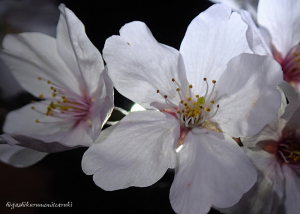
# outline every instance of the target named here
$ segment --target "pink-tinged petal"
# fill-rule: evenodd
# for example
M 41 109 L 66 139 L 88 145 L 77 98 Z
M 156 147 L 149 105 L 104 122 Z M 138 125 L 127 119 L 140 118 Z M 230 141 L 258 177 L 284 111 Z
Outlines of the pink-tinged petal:
M 114 106 L 113 101 L 113 85 L 111 80 L 108 75 L 108 71 L 106 66 L 105 68 L 101 74 L 100 74 L 98 83 L 98 87 L 94 95 L 95 99 L 90 109 L 90 112 L 92 120 L 91 134 L 90 134 L 93 140 L 97 140 L 96 139 L 99 135 L 101 131 L 101 129 L 108 119 L 112 112 Z
M 191 213 L 206 214 L 209 210 L 211 206 L 222 208 L 231 206 L 238 202 L 242 195 L 252 187 L 256 180 L 256 171 L 245 154 L 232 138 L 226 134 L 214 132 L 206 129 L 194 129 L 188 133 L 182 148 L 183 149 L 179 152 L 178 165 L 170 193 L 170 200 L 173 208 L 176 213 L 187 214 Z
M 243 21 L 248 25 L 248 29 L 246 34 L 249 45 L 251 49 L 255 54 L 264 55 L 268 55 L 272 56 L 272 52 L 271 51 L 270 46 L 265 40 L 260 30 L 261 29 L 258 29 L 252 18 L 251 14 L 247 11 L 243 10 L 241 10 L 241 16 Z
M 184 60 L 188 81 L 193 85 L 194 89 L 198 93 L 204 93 L 206 86 L 203 82 L 203 78 L 207 78 L 210 83 L 213 80 L 218 80 L 223 71 L 225 70 L 230 59 L 242 53 L 251 53 L 246 37 L 246 33 L 248 26 L 242 21 L 240 16 L 235 12 L 231 14 L 231 9 L 227 6 L 223 4 L 217 4 L 212 6 L 195 18 L 191 23 L 188 28 L 180 48 L 180 52 L 182 55 Z M 200 81 L 203 84 L 199 84 Z
M 75 15 L 72 11 L 66 8 L 62 3 L 59 8 L 67 24 L 68 30 L 68 36 L 76 57 L 77 66 L 79 66 L 79 70 L 83 79 L 88 90 L 90 95 L 96 91 L 98 85 L 97 85 L 100 74 L 104 68 L 103 60 L 100 53 L 97 48 L 93 45 L 87 36 L 85 32 L 85 28 L 83 24 Z
M 244 150 L 250 159 L 252 161 L 256 164 L 258 172 L 258 176 L 257 181 L 253 187 L 248 192 L 244 194 L 242 198 L 237 204 L 232 207 L 224 209 L 220 211 L 230 214 L 239 214 L 243 213 L 252 214 L 265 214 L 269 213 L 276 214 L 284 214 L 283 197 L 283 186 L 284 180 L 280 165 L 278 163 L 275 156 L 263 151 L 254 152 L 244 147 Z M 275 190 L 276 187 L 279 187 L 280 191 L 280 196 Z
M 67 68 L 65 64 L 59 56 L 57 50 L 55 39 L 49 36 L 38 33 L 20 33 L 22 34 L 10 35 L 5 37 L 2 45 L 4 49 L 1 53 L 1 57 L 9 68 L 14 76 L 24 89 L 38 97 L 40 94 L 52 96 L 52 92 L 48 83 L 46 82 L 49 80 L 54 83 L 69 89 L 75 92 L 79 93 L 79 88 L 77 80 L 71 71 Z M 38 76 L 42 78 L 42 80 L 38 80 Z
M 259 2 L 258 9 L 258 22 L 261 27 L 266 28 L 269 32 L 272 38 L 272 43 L 277 51 L 281 53 L 281 57 L 284 58 L 291 48 L 300 42 L 300 14 L 299 10 L 300 6 L 300 1 L 294 0 L 265 0 Z
M 215 95 L 216 96 L 215 103 L 220 105 L 219 111 L 213 119 L 219 124 L 221 130 L 229 134 L 234 137 L 252 136 L 259 132 L 264 126 L 272 121 L 276 118 L 281 101 L 281 95 L 276 86 L 283 81 L 281 66 L 269 56 L 263 56 L 248 54 L 241 54 L 230 61 L 227 68 L 219 79 L 216 84 Z
M 279 85 L 280 88 L 284 93 L 288 101 L 288 105 L 287 105 L 283 114 L 281 114 L 281 118 L 287 120 L 285 121 L 289 121 L 293 114 L 300 105 L 300 95 L 298 91 L 288 83 L 284 81 Z
M 34 164 L 39 161 L 47 155 L 47 153 L 40 152 L 30 149 L 18 146 L 13 146 L 5 144 L 0 144 L 0 161 L 1 161 L 7 164 L 12 165 L 16 167 L 27 167 Z
M 130 186 L 134 186 L 143 187 L 151 185 L 160 179 L 165 173 L 167 169 L 175 167 L 176 159 L 175 147 L 180 133 L 180 129 L 179 124 L 173 116 L 167 113 L 162 113 L 158 111 L 142 111 L 140 112 L 131 112 L 115 125 L 103 130 L 100 136 L 90 148 L 84 154 L 82 162 L 82 168 L 85 173 L 89 175 L 95 174 L 93 177 L 95 184 L 107 191 L 126 188 Z
M 285 164 L 282 168 L 285 176 L 285 205 L 286 213 L 289 214 L 298 214 L 300 209 L 300 202 L 299 204 L 300 198 L 300 182 L 299 171 L 298 173 L 294 171 L 289 166 Z
M 27 144 L 28 139 L 29 138 L 34 138 L 38 140 L 43 141 L 46 143 L 53 143 L 57 142 L 68 147 L 83 146 L 90 146 L 92 142 L 89 131 L 89 126 L 85 121 L 75 122 L 66 121 L 62 120 L 42 114 L 42 113 L 47 111 L 47 106 L 48 102 L 42 101 L 43 102 L 38 102 L 27 105 L 17 110 L 11 112 L 7 115 L 6 120 L 3 127 L 3 131 L 8 134 L 12 134 L 14 138 L 18 139 L 20 145 Z M 27 138 L 22 139 L 21 135 L 22 136 L 27 136 Z M 34 106 L 34 110 L 30 108 Z M 40 121 L 37 124 L 36 120 Z M 32 142 L 34 145 L 35 141 Z
M 146 108 L 151 108 L 151 106 L 161 109 L 168 108 L 165 103 L 165 99 L 160 94 L 156 93 L 158 89 L 162 95 L 167 95 L 169 99 L 170 99 L 177 103 L 180 101 L 176 91 L 177 85 L 172 80 L 173 77 L 181 86 L 182 91 L 186 89 L 186 77 L 184 65 L 180 53 L 176 50 L 170 47 L 157 42 L 146 25 L 141 22 L 132 22 L 123 26 L 120 31 L 120 36 L 113 36 L 107 39 L 105 45 L 103 52 L 103 56 L 107 64 L 109 75 L 113 82 L 115 87 L 121 94 Z

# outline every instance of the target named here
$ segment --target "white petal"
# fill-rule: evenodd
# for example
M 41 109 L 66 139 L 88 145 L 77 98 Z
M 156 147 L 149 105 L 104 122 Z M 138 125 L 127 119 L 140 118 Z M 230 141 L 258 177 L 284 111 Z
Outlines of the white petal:
M 222 131 L 223 131 L 235 137 L 252 136 L 257 133 L 267 124 L 275 119 L 281 102 L 281 96 L 276 86 L 283 81 L 281 66 L 274 60 L 270 57 L 266 56 L 261 56 L 249 54 L 241 54 L 240 56 L 236 57 L 229 62 L 228 66 L 216 84 L 215 95 L 216 96 L 215 103 L 220 105 L 219 111 L 214 118 L 218 123 Z
M 47 113 L 47 106 L 48 102 L 44 101 L 40 102 L 36 102 L 25 106 L 17 110 L 10 112 L 7 116 L 3 127 L 3 131 L 10 134 L 15 133 L 20 133 L 28 135 L 31 134 L 47 135 L 51 135 L 67 130 L 71 128 L 72 124 L 66 124 L 59 126 L 53 122 L 58 122 L 61 120 L 51 117 L 47 116 L 36 111 L 36 110 Z M 36 123 L 37 118 L 41 123 Z M 35 110 L 32 109 L 31 110 L 32 105 Z M 42 123 L 44 122 L 50 122 L 48 123 Z
M 285 201 L 285 205 L 286 213 L 289 214 L 298 214 L 300 209 L 300 202 L 299 204 L 300 198 L 300 179 L 299 174 L 298 174 L 294 171 L 288 165 L 284 164 L 283 167 L 283 169 L 286 181 L 285 184 L 285 194 L 286 198 Z
M 235 12 L 231 14 L 231 9 L 225 5 L 216 4 L 207 9 L 194 19 L 189 26 L 180 48 L 180 53 L 182 54 L 185 64 L 188 81 L 194 86 L 196 93 L 205 92 L 206 85 L 203 82 L 203 78 L 207 78 L 210 83 L 213 80 L 217 80 L 225 69 L 229 60 L 238 55 L 245 52 L 251 53 L 246 37 L 246 33 L 248 26 L 242 21 L 240 16 Z M 199 84 L 200 80 L 202 84 Z
M 251 49 L 255 54 L 264 55 L 268 55 L 272 56 L 272 53 L 270 49 L 270 46 L 264 38 L 261 32 L 257 27 L 249 12 L 244 10 L 241 10 L 241 16 L 243 21 L 248 24 L 248 29 L 246 34 L 249 45 Z
M 281 116 L 284 112 L 286 108 L 287 104 L 285 95 L 282 91 L 280 87 L 279 89 L 281 96 L 281 105 L 279 109 L 278 114 L 275 120 L 265 126 L 260 132 L 255 135 L 251 137 L 247 137 L 241 138 L 241 140 L 244 146 L 249 147 L 254 147 L 258 146 L 259 148 L 263 148 L 264 145 L 271 143 L 276 143 L 281 139 L 283 130 L 286 126 L 287 122 L 286 120 L 281 118 Z M 286 86 L 283 81 L 280 85 L 281 87 Z M 289 85 L 288 83 L 285 84 Z M 292 86 L 289 87 L 293 88 Z
M 246 149 L 244 149 L 249 158 L 254 162 L 258 168 L 258 177 L 257 181 L 250 191 L 244 194 L 241 200 L 237 204 L 232 207 L 225 209 L 220 210 L 225 213 L 236 214 L 246 213 L 249 214 L 265 214 L 269 213 L 276 214 L 284 214 L 283 199 L 283 189 L 284 179 L 281 170 L 280 166 L 277 161 L 274 155 L 272 155 L 264 151 L 260 151 L 256 152 Z M 281 192 L 280 197 L 277 193 L 273 188 L 279 185 Z
M 204 129 L 198 129 L 196 134 L 194 129 L 188 133 L 181 151 L 179 153 L 178 161 L 179 161 L 175 176 L 170 193 L 170 201 L 175 212 L 183 214 L 193 213 L 206 214 L 209 210 L 211 206 L 222 208 L 228 207 L 234 205 L 242 196 L 242 194 L 246 192 L 252 187 L 256 180 L 256 171 L 244 153 L 232 138 L 225 134 L 219 133 Z
M 59 56 L 57 52 L 55 40 L 54 38 L 38 33 L 21 33 L 23 34 L 9 35 L 4 38 L 3 45 L 4 50 L 1 54 L 1 57 L 9 68 L 22 87 L 37 97 L 41 94 L 51 96 L 52 92 L 47 82 L 49 80 L 53 83 L 69 89 L 76 93 L 79 93 L 79 88 L 78 83 L 75 77 L 67 67 Z M 37 80 L 39 76 L 44 80 Z
M 36 138 L 38 142 L 40 139 L 46 143 L 60 143 L 66 146 L 72 147 L 77 146 L 91 146 L 92 140 L 89 134 L 89 128 L 86 128 L 87 124 L 84 120 L 75 126 L 74 122 L 68 123 L 56 118 L 50 117 L 35 111 L 36 109 L 42 112 L 46 112 L 47 106 L 47 102 L 44 101 L 40 102 L 36 102 L 25 106 L 20 109 L 10 112 L 7 116 L 3 128 L 4 133 L 13 134 L 14 138 L 18 139 L 20 145 L 27 144 L 28 138 Z M 38 119 L 40 123 L 35 123 L 36 119 Z M 32 105 L 35 109 L 35 110 L 31 109 Z M 23 140 L 22 135 L 26 136 Z M 32 142 L 34 145 L 35 141 Z
M 299 10 L 300 6 L 300 1 L 294 0 L 265 0 L 260 2 L 258 8 L 258 22 L 260 26 L 266 28 L 269 32 L 272 38 L 272 43 L 275 47 L 277 51 L 281 52 L 283 59 L 290 49 L 294 46 L 300 42 L 300 14 Z
M 114 106 L 113 101 L 113 85 L 111 80 L 108 75 L 108 71 L 106 66 L 105 68 L 101 74 L 100 74 L 98 83 L 98 87 L 94 94 L 95 100 L 90 109 L 91 119 L 92 119 L 91 136 L 93 140 L 97 140 L 96 139 L 99 135 L 101 131 L 101 129 L 106 122 L 110 116 L 112 112 Z
M 65 6 L 64 4 L 60 4 L 59 8 L 61 13 L 60 16 L 59 21 L 57 25 L 57 29 L 56 40 L 57 50 L 60 56 L 69 68 L 78 79 L 81 76 L 76 57 L 72 44 L 69 33 L 69 27 L 67 22 L 66 17 L 64 14 Z
M 146 108 L 153 106 L 160 109 L 167 108 L 164 99 L 161 95 L 156 93 L 158 89 L 163 95 L 167 95 L 169 99 L 173 99 L 177 104 L 180 100 L 176 91 L 177 86 L 172 80 L 173 77 L 181 86 L 182 91 L 186 89 L 186 78 L 185 71 L 181 55 L 178 51 L 170 47 L 161 44 L 157 42 L 145 24 L 141 22 L 133 22 L 123 26 L 120 31 L 120 36 L 113 36 L 107 39 L 105 45 L 103 52 L 103 56 L 107 64 L 109 74 L 116 88 L 121 94 Z
M 68 30 L 68 36 L 76 57 L 76 63 L 79 67 L 79 70 L 88 90 L 90 95 L 94 93 L 97 88 L 98 79 L 100 74 L 104 68 L 103 60 L 99 51 L 91 42 L 88 38 L 85 32 L 85 28 L 83 24 L 75 15 L 72 11 L 65 7 L 62 3 L 60 6 L 60 10 L 62 14 L 60 22 L 66 21 L 67 26 Z M 74 63 L 73 60 L 69 63 Z
M 175 167 L 176 159 L 175 147 L 180 133 L 180 128 L 176 118 L 169 114 L 156 111 L 144 111 L 140 112 L 133 112 L 124 117 L 119 123 L 104 130 L 96 141 L 86 152 L 83 157 L 82 164 L 83 171 L 89 175 L 93 174 L 94 182 L 99 186 L 105 190 L 113 190 L 126 188 L 130 186 L 134 186 L 143 187 L 151 185 L 160 179 L 165 173 L 168 168 Z
M 47 153 L 40 152 L 30 149 L 18 146 L 13 146 L 5 144 L 0 144 L 0 161 L 1 161 L 7 164 L 17 167 L 26 167 L 34 164 L 39 161 L 47 155 Z

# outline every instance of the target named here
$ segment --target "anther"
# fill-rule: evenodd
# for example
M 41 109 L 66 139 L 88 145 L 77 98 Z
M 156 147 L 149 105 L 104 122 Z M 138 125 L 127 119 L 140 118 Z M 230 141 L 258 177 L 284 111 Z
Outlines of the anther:
M 188 99 L 187 97 L 187 101 L 191 101 L 191 100 L 190 96 Z
M 199 98 L 199 95 L 196 95 L 196 98 Z
M 164 95 L 164 98 L 167 98 L 167 95 Z
M 43 95 L 41 94 L 40 93 L 39 98 L 43 98 Z
M 176 79 L 172 78 L 172 81 L 175 82 L 175 80 Z
M 37 119 L 34 121 L 37 123 L 39 123 L 39 120 Z
M 206 108 L 205 111 L 210 112 L 210 108 Z
M 41 80 L 43 78 L 39 77 L 38 76 L 38 80 Z
M 51 84 L 51 81 L 49 80 L 46 82 L 49 84 Z
M 218 103 L 217 108 L 219 108 L 219 104 Z
M 157 90 L 157 93 L 159 93 L 159 90 Z
M 215 84 L 216 82 L 216 80 L 212 80 L 212 83 Z
M 180 88 L 177 88 L 176 91 L 180 91 Z
M 30 108 L 34 110 L 35 109 L 34 106 L 30 106 L 32 107 Z
M 202 79 L 205 81 L 206 81 L 206 78 Z
M 182 104 L 185 102 L 182 100 L 179 102 Z
M 193 86 L 191 85 L 189 85 L 189 88 L 193 88 Z
M 53 92 L 52 97 L 55 97 L 56 95 L 56 93 L 54 93 Z
M 212 99 L 211 104 L 214 104 L 214 100 L 213 101 Z

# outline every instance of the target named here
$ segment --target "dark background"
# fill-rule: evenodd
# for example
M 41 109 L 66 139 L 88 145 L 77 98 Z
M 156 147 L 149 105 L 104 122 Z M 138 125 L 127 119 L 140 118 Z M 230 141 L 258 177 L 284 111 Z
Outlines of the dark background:
M 82 148 L 64 152 L 51 154 L 35 165 L 24 169 L 19 169 L 0 163 L 0 213 L 101 213 L 105 214 L 112 213 L 153 214 L 163 214 L 174 213 L 169 202 L 169 192 L 174 176 L 174 170 L 169 170 L 162 179 L 152 186 L 145 188 L 138 188 L 132 187 L 127 189 L 110 192 L 106 192 L 94 184 L 92 177 L 84 174 L 81 169 L 81 159 L 86 149 Z M 61 2 L 65 3 L 68 8 L 72 10 L 85 25 L 87 34 L 95 46 L 102 52 L 105 40 L 112 35 L 118 35 L 119 29 L 126 23 L 137 20 L 145 22 L 159 42 L 179 49 L 182 40 L 189 24 L 198 14 L 213 4 L 205 0 L 183 1 L 169 1 L 161 0 L 143 1 L 139 0 L 133 1 L 81 1 L 67 0 Z M 22 94 L 9 99 L 0 100 L 1 127 L 6 113 L 27 103 L 33 98 L 28 94 Z M 72 202 L 73 208 L 17 208 L 11 210 L 5 206 L 7 202 L 18 203 L 24 202 L 35 203 L 63 203 Z M 129 110 L 133 103 L 125 98 L 115 91 L 115 105 Z M 113 120 L 120 115 L 114 114 Z M 219 212 L 212 210 L 210 214 Z M 58 5 L 59 1 L 54 2 Z

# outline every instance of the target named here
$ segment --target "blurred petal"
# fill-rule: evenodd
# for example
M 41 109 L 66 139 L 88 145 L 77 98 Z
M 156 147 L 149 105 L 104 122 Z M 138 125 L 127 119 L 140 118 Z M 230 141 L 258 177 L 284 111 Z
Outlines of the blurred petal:
M 300 6 L 300 1 L 294 0 L 265 0 L 259 2 L 258 11 L 258 22 L 261 27 L 266 28 L 269 32 L 272 38 L 272 43 L 278 51 L 282 54 L 282 58 L 284 58 L 291 48 L 300 42 L 300 14 L 299 10 Z
M 47 153 L 40 152 L 30 149 L 18 146 L 13 146 L 6 144 L 0 144 L 0 161 L 4 162 L 4 163 L 12 165 L 16 167 L 26 167 L 34 164 L 39 161 L 47 155 Z

